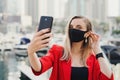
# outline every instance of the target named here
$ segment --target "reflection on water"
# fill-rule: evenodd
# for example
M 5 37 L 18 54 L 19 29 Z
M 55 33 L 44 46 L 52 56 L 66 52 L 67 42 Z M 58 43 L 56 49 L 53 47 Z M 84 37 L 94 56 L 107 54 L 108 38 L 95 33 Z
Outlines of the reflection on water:
M 31 75 L 32 73 L 32 77 L 33 77 L 36 77 L 37 79 L 35 79 L 34 80 L 38 80 L 38 79 L 39 78 L 43 80 L 47 80 L 42 78 L 46 78 L 47 75 L 44 76 L 43 74 L 43 76 L 37 78 L 37 77 L 33 75 L 33 73 L 32 72 L 29 65 L 28 58 L 26 57 L 21 56 L 21 57 L 16 55 L 14 51 L 14 50 L 10 51 L 3 51 L 2 54 L 0 52 L 0 80 L 31 80 Z M 27 66 L 27 70 L 24 70 L 24 67 L 21 65 Z M 24 71 L 27 72 L 25 75 Z M 31 72 L 31 74 L 30 72 L 29 74 L 30 70 Z M 34 79 L 33 78 L 32 79 L 33 80 Z
M 19 80 L 15 77 L 18 77 L 16 73 L 17 72 L 18 72 L 17 66 L 17 62 L 15 58 L 15 56 L 13 52 L 4 52 L 3 55 L 0 55 L 0 80 Z M 14 79 L 11 78 L 11 76 L 14 76 Z
M 8 70 L 7 65 L 5 61 L 1 60 L 0 63 L 0 80 L 9 80 L 7 78 L 8 74 Z

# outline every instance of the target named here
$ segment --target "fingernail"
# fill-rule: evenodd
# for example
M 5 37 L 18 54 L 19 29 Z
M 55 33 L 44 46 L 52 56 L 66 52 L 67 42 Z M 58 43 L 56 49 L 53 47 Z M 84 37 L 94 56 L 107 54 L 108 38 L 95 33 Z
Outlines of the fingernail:
M 47 28 L 47 30 L 50 30 L 50 28 Z

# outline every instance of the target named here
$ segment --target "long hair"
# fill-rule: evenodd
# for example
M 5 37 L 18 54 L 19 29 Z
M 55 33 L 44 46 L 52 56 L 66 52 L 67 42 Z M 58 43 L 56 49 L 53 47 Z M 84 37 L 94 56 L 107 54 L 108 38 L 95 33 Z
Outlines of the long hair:
M 72 20 L 78 18 L 76 19 L 81 19 L 85 22 L 87 30 L 88 31 L 92 31 L 92 27 L 91 23 L 87 18 L 80 16 L 75 16 L 72 18 L 71 19 L 68 23 L 66 29 L 66 34 L 64 44 L 64 50 L 63 54 L 61 58 L 61 60 L 69 60 L 71 55 L 71 48 L 72 48 L 71 44 L 72 44 L 69 37 L 69 28 L 72 21 Z M 89 54 L 90 54 L 91 48 L 91 42 L 89 36 L 87 39 L 87 43 L 84 39 L 81 49 L 82 49 L 82 57 L 81 55 L 83 63 L 86 67 L 87 65 L 86 64 L 86 60 Z

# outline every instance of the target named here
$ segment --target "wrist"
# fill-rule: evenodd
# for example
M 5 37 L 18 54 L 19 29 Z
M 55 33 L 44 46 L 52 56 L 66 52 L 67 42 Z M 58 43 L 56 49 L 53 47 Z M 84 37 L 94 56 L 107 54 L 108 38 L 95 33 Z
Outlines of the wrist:
M 27 54 L 30 55 L 34 54 L 36 52 L 32 51 L 32 49 L 27 49 Z
M 35 53 L 34 50 L 30 45 L 30 43 L 27 48 L 27 54 L 30 55 L 34 53 Z
M 101 48 L 98 48 L 95 52 L 96 55 L 100 53 L 102 53 L 102 52 Z

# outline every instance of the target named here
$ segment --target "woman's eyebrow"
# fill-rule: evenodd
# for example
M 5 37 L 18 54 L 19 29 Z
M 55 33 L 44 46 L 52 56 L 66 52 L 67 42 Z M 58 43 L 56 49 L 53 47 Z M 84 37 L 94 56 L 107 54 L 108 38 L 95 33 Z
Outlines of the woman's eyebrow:
M 77 26 L 81 26 L 79 23 Z
M 76 26 L 78 26 L 82 27 L 83 26 L 79 24 Z

